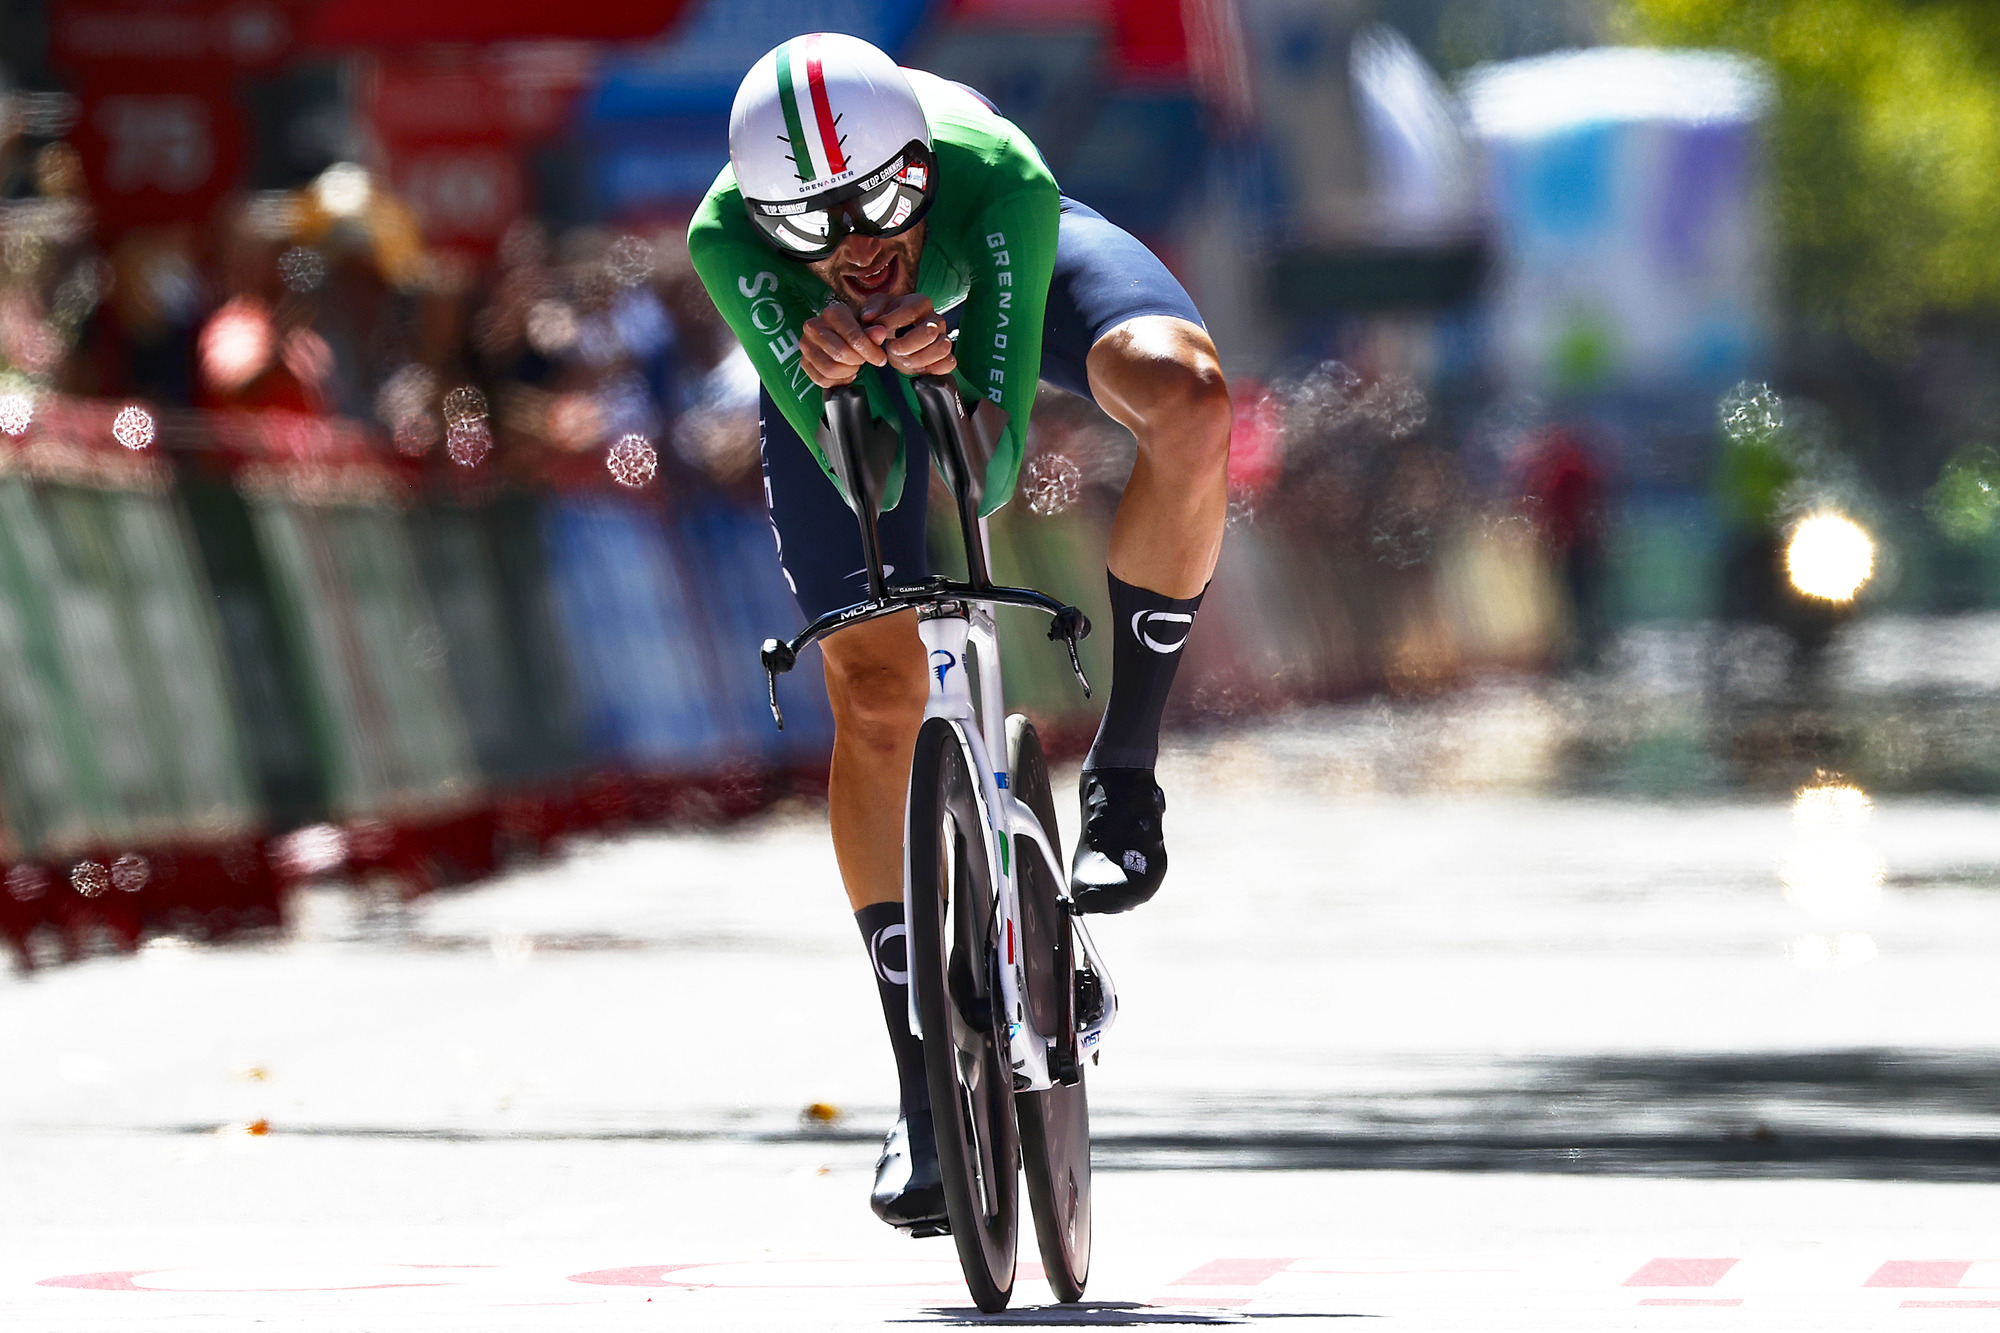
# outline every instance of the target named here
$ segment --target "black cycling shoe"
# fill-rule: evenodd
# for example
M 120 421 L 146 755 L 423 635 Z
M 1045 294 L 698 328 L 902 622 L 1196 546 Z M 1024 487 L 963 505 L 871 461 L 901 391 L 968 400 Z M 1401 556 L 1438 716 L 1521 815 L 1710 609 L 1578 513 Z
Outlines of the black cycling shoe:
M 1072 863 L 1071 894 L 1079 912 L 1122 913 L 1147 901 L 1156 893 L 1168 868 L 1161 823 L 1166 801 L 1150 769 L 1106 768 L 1082 773 L 1083 831 Z
M 876 1214 L 885 1222 L 920 1237 L 950 1233 L 932 1118 L 929 1109 L 901 1116 L 887 1138 L 878 1163 L 870 1203 Z

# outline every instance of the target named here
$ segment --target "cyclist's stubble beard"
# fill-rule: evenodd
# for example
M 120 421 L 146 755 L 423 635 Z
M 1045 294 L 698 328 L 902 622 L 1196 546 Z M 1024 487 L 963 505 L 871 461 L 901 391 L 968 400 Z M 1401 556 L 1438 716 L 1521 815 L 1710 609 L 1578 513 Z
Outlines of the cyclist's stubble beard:
M 921 254 L 928 223 L 924 222 L 897 236 L 885 238 L 849 233 L 831 257 L 807 265 L 841 301 L 858 311 L 868 301 L 883 298 L 897 298 L 914 293 Z M 871 286 L 862 281 L 880 270 L 886 261 L 894 267 L 879 279 L 880 286 Z

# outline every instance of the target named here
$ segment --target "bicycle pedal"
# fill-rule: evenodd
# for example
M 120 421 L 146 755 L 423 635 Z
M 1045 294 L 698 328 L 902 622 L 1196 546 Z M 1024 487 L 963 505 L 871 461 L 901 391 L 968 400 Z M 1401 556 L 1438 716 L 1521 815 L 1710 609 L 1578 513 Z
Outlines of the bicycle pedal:
M 1095 972 L 1085 968 L 1079 968 L 1075 974 L 1075 1012 L 1078 1029 L 1086 1028 L 1102 1020 L 1108 1003 L 1102 981 Z
M 951 1228 L 947 1221 L 922 1224 L 903 1229 L 906 1235 L 913 1239 L 924 1239 L 951 1235 Z

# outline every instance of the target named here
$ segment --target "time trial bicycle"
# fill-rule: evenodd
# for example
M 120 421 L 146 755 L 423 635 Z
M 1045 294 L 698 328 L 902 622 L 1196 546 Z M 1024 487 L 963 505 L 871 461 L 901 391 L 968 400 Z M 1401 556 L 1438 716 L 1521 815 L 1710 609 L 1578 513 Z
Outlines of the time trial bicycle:
M 954 497 L 969 573 L 963 583 L 942 577 L 891 587 L 883 569 L 877 519 L 899 445 L 894 429 L 873 420 L 859 387 L 827 390 L 821 444 L 859 524 L 869 590 L 864 601 L 820 616 L 790 640 L 767 639 L 762 648 L 772 713 L 783 728 L 776 683 L 808 645 L 841 628 L 914 609 L 932 684 L 915 750 L 907 807 L 904 891 L 911 975 L 911 1030 L 922 1038 L 949 1225 L 916 1234 L 951 1234 L 973 1300 L 986 1313 L 1006 1308 L 1013 1289 L 1022 1174 L 1049 1285 L 1062 1302 L 1081 1299 L 1092 1253 L 1090 1143 L 1084 1068 L 1117 1014 L 1116 990 L 1068 895 L 1051 788 L 1040 741 L 1026 716 L 1005 714 L 996 607 L 1027 607 L 1050 616 L 1049 639 L 1063 641 L 1084 695 L 1090 694 L 1076 646 L 1091 630 L 1084 613 L 1039 591 L 994 585 L 980 499 L 991 447 L 974 428 L 949 377 L 911 377 L 929 452 Z

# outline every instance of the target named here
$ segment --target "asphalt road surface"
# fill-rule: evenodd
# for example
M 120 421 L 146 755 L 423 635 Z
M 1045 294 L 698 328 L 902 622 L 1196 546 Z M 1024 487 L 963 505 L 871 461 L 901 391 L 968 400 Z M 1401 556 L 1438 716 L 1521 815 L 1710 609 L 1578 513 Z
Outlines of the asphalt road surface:
M 308 895 L 289 938 L 210 948 L 172 942 L 0 982 L 0 1327 L 11 1331 L 837 1329 L 912 1325 L 1389 1327 L 1411 1329 L 1972 1329 L 2000 1321 L 2000 815 L 1982 801 L 1884 798 L 1848 791 L 1665 803 L 1545 796 L 1477 780 L 1494 724 L 1453 753 L 1466 774 L 1442 792 L 1394 795 L 1256 736 L 1179 748 L 1164 763 L 1175 870 L 1158 902 L 1097 928 L 1126 1008 L 1091 1082 L 1099 1132 L 1096 1263 L 1086 1304 L 1056 1308 L 1026 1259 L 1013 1313 L 988 1321 L 970 1310 L 947 1240 L 910 1242 L 875 1223 L 864 1197 L 893 1087 L 876 1001 L 815 811 L 783 811 L 747 827 L 578 846 L 564 861 L 402 910 L 338 889 Z

